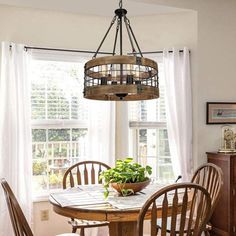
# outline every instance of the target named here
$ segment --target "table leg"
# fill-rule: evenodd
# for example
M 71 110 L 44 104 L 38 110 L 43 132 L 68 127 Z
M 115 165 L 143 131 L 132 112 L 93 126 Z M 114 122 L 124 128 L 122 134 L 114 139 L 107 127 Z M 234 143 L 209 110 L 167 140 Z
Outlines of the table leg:
M 137 222 L 135 221 L 133 222 L 111 222 L 109 225 L 109 235 L 112 236 L 137 236 Z

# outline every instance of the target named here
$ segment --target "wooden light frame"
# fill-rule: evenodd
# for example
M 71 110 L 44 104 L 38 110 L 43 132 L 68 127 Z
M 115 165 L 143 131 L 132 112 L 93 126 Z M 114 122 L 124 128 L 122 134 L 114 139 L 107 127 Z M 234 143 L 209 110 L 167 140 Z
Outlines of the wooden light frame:
M 141 100 L 154 99 L 159 97 L 158 80 L 157 73 L 158 75 L 158 67 L 156 62 L 150 59 L 142 57 L 128 56 L 109 56 L 105 57 L 97 58 L 88 61 L 85 65 L 84 98 L 100 100 L 114 100 L 112 101 L 121 100 L 126 101 Z
M 154 99 L 159 97 L 158 72 L 158 66 L 156 62 L 148 58 L 144 58 L 138 44 L 130 24 L 129 20 L 126 16 L 127 10 L 122 8 L 122 0 L 119 3 L 120 8 L 115 10 L 115 14 L 109 27 L 97 50 L 92 59 L 85 64 L 84 89 L 84 97 L 89 99 L 100 100 L 123 101 L 130 101 L 141 100 Z M 110 30 L 116 21 L 117 23 L 115 38 L 112 56 L 108 56 L 97 58 L 96 57 Z M 133 56 L 123 55 L 122 36 L 122 21 L 124 21 L 127 31 L 132 50 Z M 120 38 L 120 56 L 115 53 L 118 34 Z M 138 50 L 138 54 L 136 52 L 135 46 Z

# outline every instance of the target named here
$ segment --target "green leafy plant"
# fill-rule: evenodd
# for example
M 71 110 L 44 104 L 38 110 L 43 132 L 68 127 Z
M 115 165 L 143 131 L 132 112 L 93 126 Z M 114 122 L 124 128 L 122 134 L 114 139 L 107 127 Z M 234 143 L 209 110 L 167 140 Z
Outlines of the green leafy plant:
M 99 179 L 104 181 L 103 182 L 105 190 L 104 195 L 107 198 L 109 194 L 109 190 L 108 190 L 110 183 L 117 183 L 121 184 L 130 183 L 136 183 L 143 182 L 149 179 L 149 174 L 150 176 L 152 172 L 152 168 L 150 166 L 142 167 L 140 164 L 133 162 L 133 158 L 127 158 L 124 160 L 117 160 L 116 162 L 116 166 L 113 168 L 101 172 Z M 128 194 L 132 193 L 132 189 L 122 189 L 121 191 L 123 196 L 130 195 Z

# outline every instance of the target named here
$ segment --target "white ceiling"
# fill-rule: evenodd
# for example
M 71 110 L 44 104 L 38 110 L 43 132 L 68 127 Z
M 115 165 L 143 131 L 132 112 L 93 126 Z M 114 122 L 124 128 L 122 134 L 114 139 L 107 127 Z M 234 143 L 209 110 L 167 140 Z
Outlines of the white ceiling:
M 22 7 L 26 7 L 40 9 L 48 10 L 61 11 L 76 13 L 89 15 L 108 16 L 114 16 L 114 9 L 118 8 L 119 2 L 118 0 L 0 0 L 0 4 L 5 5 Z M 166 13 L 170 13 L 184 11 L 183 9 L 174 8 L 170 7 L 162 6 L 154 4 L 150 4 L 138 2 L 134 0 L 123 0 L 123 8 L 126 8 L 128 11 L 128 16 L 149 15 Z

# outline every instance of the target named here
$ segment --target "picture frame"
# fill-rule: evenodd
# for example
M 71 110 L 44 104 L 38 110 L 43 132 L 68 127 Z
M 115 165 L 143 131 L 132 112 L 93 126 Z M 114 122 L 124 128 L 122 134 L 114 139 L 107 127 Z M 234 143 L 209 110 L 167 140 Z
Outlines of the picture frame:
M 206 114 L 206 124 L 236 124 L 236 102 L 207 102 L 206 105 L 207 109 Z

